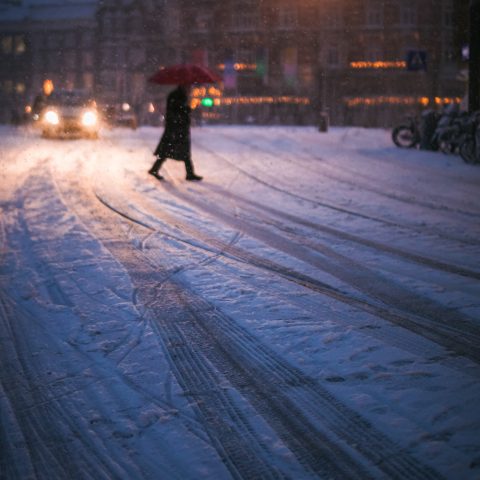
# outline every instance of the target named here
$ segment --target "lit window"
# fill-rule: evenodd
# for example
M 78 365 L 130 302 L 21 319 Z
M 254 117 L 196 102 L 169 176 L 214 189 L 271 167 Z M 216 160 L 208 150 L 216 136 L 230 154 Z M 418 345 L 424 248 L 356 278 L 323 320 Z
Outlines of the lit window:
M 25 92 L 26 88 L 24 83 L 20 82 L 15 85 L 15 89 L 16 93 L 21 94 L 23 94 Z
M 84 88 L 89 90 L 93 89 L 94 82 L 93 75 L 92 73 L 84 73 L 83 76 L 83 86 Z
M 11 36 L 6 36 L 1 39 L 1 45 L 2 53 L 7 54 L 8 54 L 12 53 L 13 39 Z
M 5 80 L 4 82 L 3 89 L 6 93 L 10 93 L 12 91 L 13 87 L 13 82 L 10 80 Z
M 17 55 L 22 55 L 26 50 L 26 44 L 23 35 L 17 35 L 19 36 L 15 36 L 14 49 L 14 54 Z

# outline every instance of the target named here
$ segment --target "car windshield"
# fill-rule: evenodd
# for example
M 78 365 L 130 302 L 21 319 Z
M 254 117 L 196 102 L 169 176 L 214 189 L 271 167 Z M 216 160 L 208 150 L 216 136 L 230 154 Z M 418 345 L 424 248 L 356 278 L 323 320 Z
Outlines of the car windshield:
M 84 92 L 72 91 L 54 91 L 48 99 L 48 104 L 58 106 L 80 106 L 78 107 L 94 106 L 95 102 Z

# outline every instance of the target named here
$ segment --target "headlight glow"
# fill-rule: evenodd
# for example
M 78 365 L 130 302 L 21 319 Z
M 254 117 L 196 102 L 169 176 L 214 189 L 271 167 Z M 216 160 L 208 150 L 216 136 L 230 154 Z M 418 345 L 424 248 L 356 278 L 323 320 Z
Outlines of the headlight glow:
M 53 125 L 58 125 L 59 123 L 59 116 L 55 111 L 51 110 L 50 110 L 45 113 L 45 121 Z
M 97 116 L 94 112 L 90 111 L 87 111 L 83 114 L 82 119 L 82 124 L 85 126 L 92 126 L 96 124 L 97 122 Z

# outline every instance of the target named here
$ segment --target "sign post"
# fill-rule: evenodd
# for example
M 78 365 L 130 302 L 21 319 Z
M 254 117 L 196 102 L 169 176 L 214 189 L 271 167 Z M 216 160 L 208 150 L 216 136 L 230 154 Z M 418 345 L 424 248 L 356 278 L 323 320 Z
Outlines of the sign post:
M 480 0 L 470 0 L 469 16 L 470 20 L 469 31 L 469 88 L 468 92 L 469 104 L 469 112 L 472 113 L 475 111 L 480 110 L 480 27 Z

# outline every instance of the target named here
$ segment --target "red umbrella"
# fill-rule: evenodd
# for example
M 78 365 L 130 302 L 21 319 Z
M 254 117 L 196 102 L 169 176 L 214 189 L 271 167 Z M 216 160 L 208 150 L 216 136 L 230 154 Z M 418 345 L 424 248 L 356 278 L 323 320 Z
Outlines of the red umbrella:
M 203 66 L 192 64 L 179 64 L 160 68 L 157 72 L 148 79 L 150 82 L 165 85 L 186 85 L 208 83 L 216 83 L 221 81 L 222 79 L 219 75 Z

